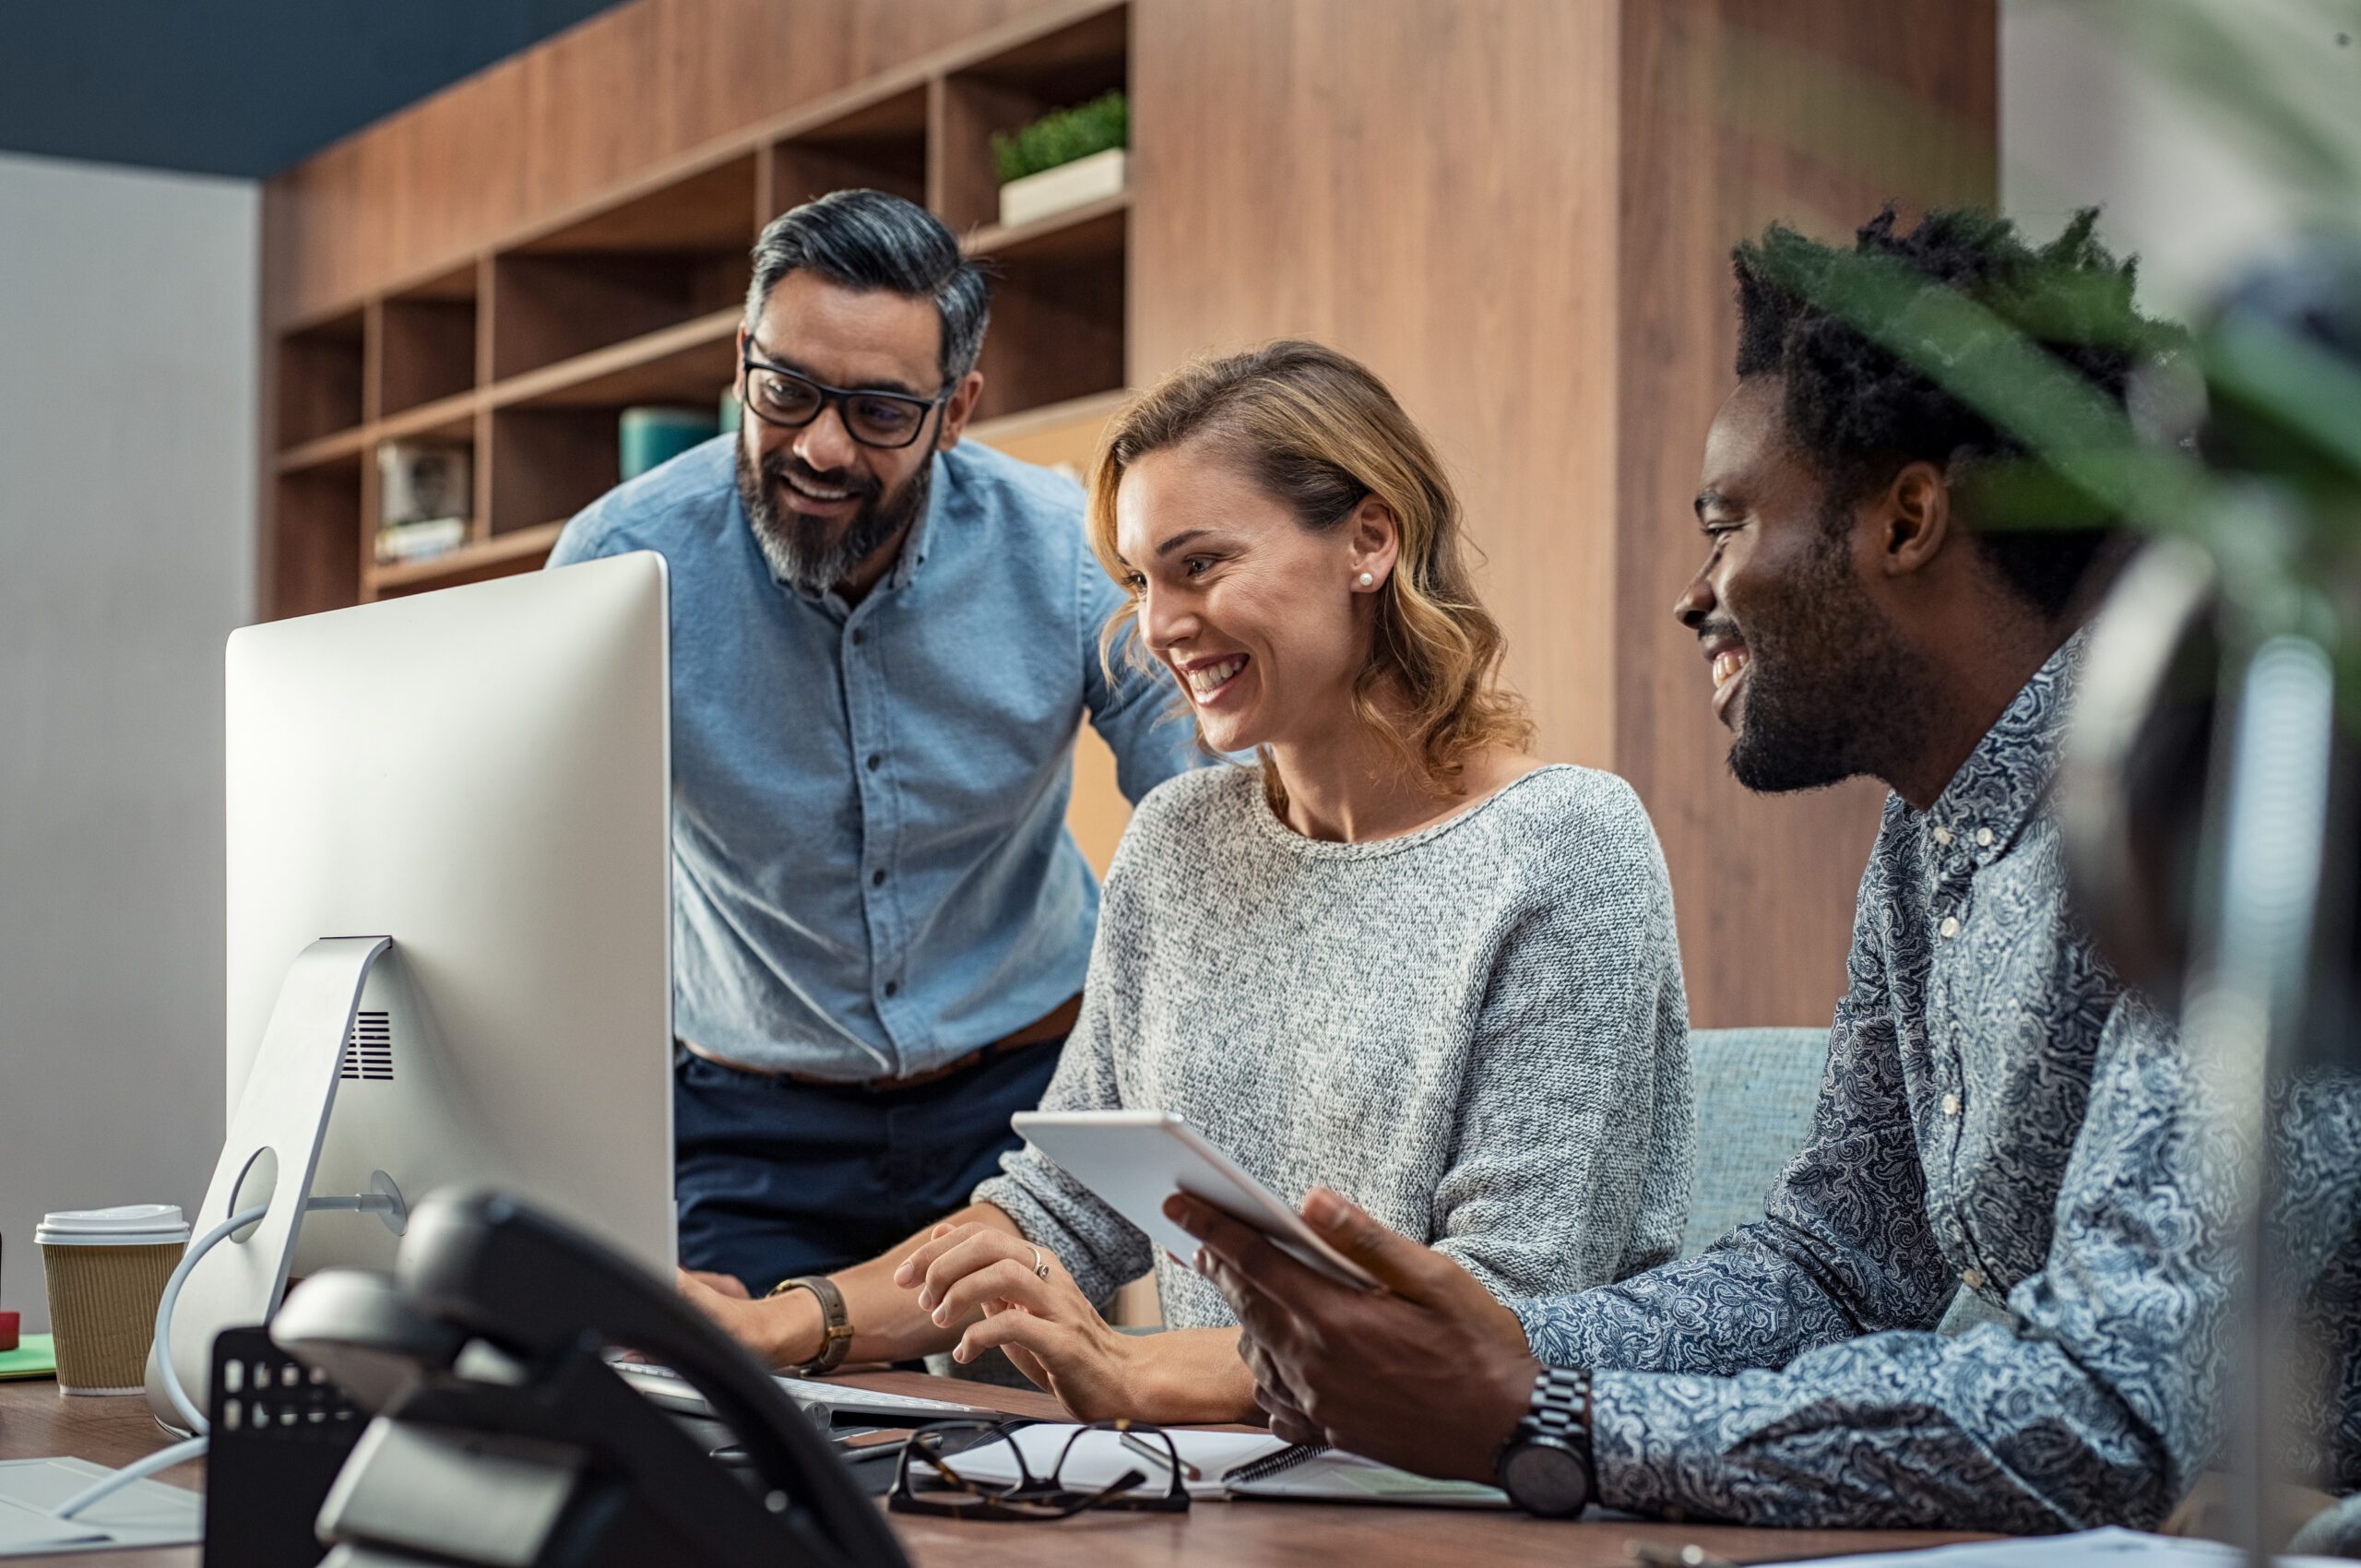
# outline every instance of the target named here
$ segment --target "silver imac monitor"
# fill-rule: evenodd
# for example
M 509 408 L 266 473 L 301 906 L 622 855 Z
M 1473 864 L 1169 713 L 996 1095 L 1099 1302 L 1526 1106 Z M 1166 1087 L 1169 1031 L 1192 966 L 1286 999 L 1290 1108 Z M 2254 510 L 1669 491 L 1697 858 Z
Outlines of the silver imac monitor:
M 170 1351 L 180 1380 L 201 1410 L 211 1341 L 222 1327 L 267 1320 L 290 1280 L 332 1266 L 390 1267 L 404 1209 L 448 1183 L 492 1183 L 533 1200 L 665 1274 L 676 1257 L 672 1183 L 668 611 L 663 561 L 638 553 L 238 630 L 227 646 L 227 1138 L 196 1230 L 266 1209 L 193 1264 L 173 1311 Z M 304 1202 L 373 1196 L 378 1212 L 304 1212 Z

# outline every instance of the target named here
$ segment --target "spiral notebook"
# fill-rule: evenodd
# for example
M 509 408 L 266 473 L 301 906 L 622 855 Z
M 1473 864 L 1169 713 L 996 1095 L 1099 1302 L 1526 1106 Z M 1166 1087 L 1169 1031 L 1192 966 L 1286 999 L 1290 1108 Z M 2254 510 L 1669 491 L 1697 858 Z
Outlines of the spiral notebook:
M 1471 1508 L 1504 1508 L 1510 1505 L 1503 1491 L 1479 1483 L 1426 1478 L 1323 1446 L 1287 1445 L 1277 1451 L 1230 1467 L 1220 1477 L 1225 1492 L 1236 1497 L 1355 1502 Z

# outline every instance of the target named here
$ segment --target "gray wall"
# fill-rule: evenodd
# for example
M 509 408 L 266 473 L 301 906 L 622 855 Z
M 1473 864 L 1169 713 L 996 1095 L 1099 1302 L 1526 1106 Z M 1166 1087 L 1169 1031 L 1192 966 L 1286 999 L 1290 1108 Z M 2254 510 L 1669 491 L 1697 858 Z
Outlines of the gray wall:
M 44 1209 L 200 1198 L 222 1134 L 223 929 L 221 683 L 223 637 L 252 614 L 258 197 L 252 184 L 0 155 L 0 1235 L 6 1242 L 0 1303 L 47 1325 L 33 1228 Z

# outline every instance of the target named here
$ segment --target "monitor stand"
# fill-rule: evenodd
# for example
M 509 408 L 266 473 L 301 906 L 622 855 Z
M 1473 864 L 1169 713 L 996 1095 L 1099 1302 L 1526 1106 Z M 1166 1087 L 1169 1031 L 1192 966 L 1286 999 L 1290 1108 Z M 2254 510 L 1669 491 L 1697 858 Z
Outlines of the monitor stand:
M 179 1431 L 185 1424 L 162 1388 L 157 1358 L 170 1353 L 182 1384 L 198 1409 L 208 1408 L 211 1344 L 221 1329 L 267 1323 L 282 1299 L 362 988 L 376 962 L 394 946 L 390 936 L 325 937 L 312 942 L 291 964 L 229 1124 L 223 1147 L 193 1229 L 198 1238 L 240 1210 L 267 1203 L 266 1216 L 216 1245 L 187 1274 L 171 1324 L 170 1344 L 151 1347 L 147 1382 L 149 1405 L 161 1424 Z M 385 1221 L 398 1232 L 404 1220 L 397 1193 Z

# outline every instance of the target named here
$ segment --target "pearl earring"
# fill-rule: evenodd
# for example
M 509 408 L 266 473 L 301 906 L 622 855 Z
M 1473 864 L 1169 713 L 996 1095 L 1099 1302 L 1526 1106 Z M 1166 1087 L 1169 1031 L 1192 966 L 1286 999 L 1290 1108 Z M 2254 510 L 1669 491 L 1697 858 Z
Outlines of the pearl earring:
M 1357 580 L 1359 587 L 1365 589 L 1374 586 L 1375 579 L 1371 572 L 1364 571 L 1359 573 Z

